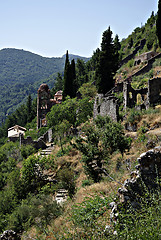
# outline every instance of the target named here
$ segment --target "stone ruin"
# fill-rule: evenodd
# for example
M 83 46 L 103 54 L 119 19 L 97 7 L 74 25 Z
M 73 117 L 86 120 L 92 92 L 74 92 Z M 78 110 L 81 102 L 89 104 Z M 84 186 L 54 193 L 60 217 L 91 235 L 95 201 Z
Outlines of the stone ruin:
M 95 97 L 94 108 L 94 117 L 95 119 L 97 115 L 105 116 L 109 116 L 110 117 L 115 121 L 119 120 L 118 119 L 119 108 L 118 107 L 117 99 L 114 95 L 110 94 L 105 94 L 107 95 L 101 94 L 97 94 L 96 99 Z
M 155 191 L 160 194 L 161 192 L 161 186 L 159 180 L 161 176 L 161 146 L 159 146 L 144 153 L 140 155 L 140 156 L 137 160 L 139 164 L 136 166 L 136 170 L 131 173 L 131 178 L 126 180 L 125 181 L 121 188 L 118 189 L 118 192 L 116 197 L 115 202 L 110 203 L 111 211 L 111 216 L 110 214 L 111 222 L 115 223 L 116 225 L 118 219 L 119 213 L 123 209 L 127 210 L 126 209 L 130 207 L 131 207 L 135 210 L 136 209 L 141 209 L 141 198 L 146 196 L 147 190 L 150 194 L 151 193 Z
M 148 109 L 150 106 L 154 106 L 160 102 L 161 100 L 161 78 L 156 77 L 158 78 L 149 79 L 147 88 L 137 89 L 132 88 L 130 81 L 127 81 L 117 84 L 111 91 L 104 95 L 105 94 L 99 94 L 95 97 L 94 108 L 94 118 L 98 115 L 111 117 L 114 121 L 117 121 L 119 116 L 119 108 L 117 100 L 113 93 L 123 92 L 123 96 L 124 102 L 123 100 L 124 109 L 128 108 L 132 108 L 137 106 L 140 110 L 144 109 Z M 140 102 L 138 105 L 138 98 L 140 98 Z
M 152 58 L 156 56 L 158 54 L 156 52 L 152 51 L 148 52 L 147 52 L 137 56 L 135 58 L 134 66 L 141 64 L 143 62 L 147 61 Z
M 149 79 L 147 88 L 137 89 L 136 90 L 132 88 L 131 83 L 127 82 L 124 82 L 123 85 L 124 106 L 124 110 L 125 109 L 128 107 L 130 108 L 135 107 L 135 106 L 137 102 L 137 96 L 140 95 L 141 99 L 140 109 L 147 109 L 151 106 L 155 106 L 155 104 L 159 103 L 161 99 L 161 78 L 152 78 L 154 79 Z
M 54 99 L 51 99 L 50 89 L 49 88 L 47 84 L 41 84 L 38 90 L 37 101 L 37 129 L 41 128 L 42 127 L 47 125 L 46 114 L 50 111 L 52 106 L 56 104 L 58 104 L 62 102 L 62 92 L 61 90 L 57 92 L 54 96 Z

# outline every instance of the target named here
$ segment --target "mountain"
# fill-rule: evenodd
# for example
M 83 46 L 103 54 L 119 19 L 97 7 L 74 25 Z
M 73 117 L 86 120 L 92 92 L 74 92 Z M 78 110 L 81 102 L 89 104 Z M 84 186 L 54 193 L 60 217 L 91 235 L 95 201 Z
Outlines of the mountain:
M 0 125 L 6 117 L 6 115 L 10 114 L 20 105 L 24 102 L 29 94 L 31 94 L 32 98 L 36 97 L 37 90 L 40 84 L 46 82 L 50 87 L 54 87 L 54 80 L 58 72 L 62 73 L 64 69 L 65 57 L 56 58 L 52 57 L 52 58 L 43 57 L 39 55 L 32 53 L 28 51 L 17 49 L 8 48 L 0 50 Z M 85 61 L 89 60 L 87 58 L 81 57 L 75 55 L 71 55 L 72 59 L 76 60 L 79 58 Z

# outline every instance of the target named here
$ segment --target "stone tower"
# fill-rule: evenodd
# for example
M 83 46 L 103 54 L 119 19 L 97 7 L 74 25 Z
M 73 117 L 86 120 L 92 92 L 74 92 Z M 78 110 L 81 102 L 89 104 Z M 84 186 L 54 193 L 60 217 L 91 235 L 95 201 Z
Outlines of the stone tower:
M 42 128 L 40 127 L 46 126 L 47 122 L 46 121 L 46 114 L 50 111 L 51 107 L 50 94 L 50 90 L 47 84 L 44 84 L 40 85 L 40 86 L 38 90 L 37 103 L 37 129 Z

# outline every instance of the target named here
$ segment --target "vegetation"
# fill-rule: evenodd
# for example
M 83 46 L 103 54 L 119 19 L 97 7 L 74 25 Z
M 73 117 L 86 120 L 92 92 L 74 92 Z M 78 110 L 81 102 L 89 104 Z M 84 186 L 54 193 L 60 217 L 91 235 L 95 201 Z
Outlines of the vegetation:
M 64 57 L 60 58 L 45 58 L 27 51 L 15 49 L 2 49 L 0 52 L 0 113 L 0 125 L 3 123 L 7 116 L 12 114 L 15 110 L 27 101 L 27 97 L 31 94 L 32 99 L 36 98 L 37 92 L 38 87 L 39 88 L 40 84 L 44 83 L 44 82 L 48 84 L 50 88 L 54 87 L 55 79 L 57 77 L 57 73 L 60 72 L 62 74 L 64 66 L 65 61 Z M 79 58 L 87 61 L 88 59 L 78 56 L 72 55 L 72 58 L 76 60 Z
M 158 11 L 157 15 L 156 28 L 156 33 L 159 41 L 159 45 L 161 48 L 161 35 L 160 31 L 161 23 L 161 1 L 159 0 L 158 3 Z
M 86 62 L 82 59 L 74 61 L 74 57 L 67 54 L 62 58 L 65 62 L 64 75 L 61 70 L 55 75 L 53 70 L 47 77 L 47 83 L 54 85 L 51 92 L 53 96 L 57 90 L 65 90 L 63 104 L 54 105 L 47 116 L 48 126 L 36 131 L 36 99 L 32 101 L 33 95 L 28 91 L 26 102 L 8 117 L 0 129 L 0 137 L 1 141 L 0 154 L 0 233 L 7 229 L 12 229 L 21 235 L 23 239 L 31 238 L 40 239 L 111 239 L 160 239 L 160 205 L 159 192 L 147 192 L 140 200 L 142 209 L 134 211 L 129 207 L 126 211 L 120 208 L 119 221 L 113 226 L 110 222 L 110 213 L 109 204 L 115 197 L 119 186 L 129 177 L 129 173 L 134 170 L 137 158 L 142 152 L 161 143 L 160 131 L 156 131 L 161 125 L 160 108 L 140 111 L 133 108 L 123 112 L 123 93 L 117 93 L 120 110 L 120 118 L 124 122 L 115 122 L 108 117 L 99 116 L 93 120 L 93 101 L 97 92 L 105 93 L 114 86 L 114 74 L 118 65 L 118 60 L 130 53 L 138 46 L 142 37 L 146 37 L 146 44 L 140 52 L 153 49 L 159 50 L 155 30 L 156 17 L 153 12 L 144 27 L 135 29 L 131 35 L 120 43 L 117 34 L 113 42 L 110 26 L 103 34 L 101 49 L 97 49 L 90 60 Z M 38 154 L 32 145 L 19 145 L 19 142 L 7 142 L 6 136 L 8 128 L 16 124 L 21 125 L 27 128 L 26 136 L 30 135 L 35 139 L 41 136 L 50 126 L 53 130 L 54 147 L 50 157 L 42 157 L 40 149 Z M 149 77 L 155 75 L 155 69 L 132 80 L 133 87 L 138 88 L 145 86 Z M 67 201 L 62 205 L 53 200 L 59 189 L 64 189 L 68 191 Z M 127 78 L 129 68 L 133 68 L 134 59 L 130 61 L 119 69 L 120 74 Z M 127 132 L 124 128 L 125 122 L 137 125 L 137 132 Z M 160 67 L 160 58 L 151 67 Z M 80 99 L 75 98 L 76 92 L 80 94 Z M 110 62 L 110 58 L 114 59 L 114 63 Z M 25 81 L 29 81 L 26 75 Z M 33 78 L 32 83 L 36 84 Z
M 98 53 L 100 54 L 98 64 L 96 71 L 96 84 L 98 92 L 98 93 L 102 93 L 104 94 L 111 90 L 114 86 L 114 80 L 113 78 L 116 71 L 118 67 L 118 55 L 116 50 L 118 50 L 118 41 L 115 41 L 116 45 L 117 43 L 116 48 L 113 42 L 112 36 L 112 32 L 109 26 L 108 30 L 107 30 L 103 33 L 101 47 L 101 51 Z

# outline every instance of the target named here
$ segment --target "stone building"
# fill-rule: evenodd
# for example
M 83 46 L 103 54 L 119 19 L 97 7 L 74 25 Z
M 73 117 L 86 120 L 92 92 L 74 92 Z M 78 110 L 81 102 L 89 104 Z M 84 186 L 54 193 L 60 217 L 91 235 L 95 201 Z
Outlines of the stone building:
M 37 103 L 37 129 L 41 128 L 42 127 L 47 125 L 47 123 L 46 116 L 48 112 L 49 112 L 51 108 L 54 104 L 58 104 L 62 102 L 62 92 L 61 90 L 57 92 L 54 96 L 54 99 L 51 99 L 50 89 L 49 88 L 47 84 L 41 84 L 38 90 Z
M 114 95 L 110 94 L 105 95 L 103 94 L 97 94 L 96 98 L 95 96 L 94 109 L 94 118 L 98 116 L 97 115 L 105 116 L 109 116 L 110 117 L 115 121 L 119 120 L 118 119 L 119 114 L 118 113 L 119 107 L 118 109 L 117 99 Z
M 123 90 L 124 102 L 124 106 L 125 110 L 128 106 L 130 108 L 135 107 L 135 106 L 137 103 L 137 99 L 138 95 L 140 95 L 141 101 L 141 107 L 146 109 L 150 107 L 151 106 L 153 106 L 161 101 L 161 78 L 152 78 L 154 79 L 149 79 L 147 88 L 137 89 L 133 89 L 130 83 L 126 82 L 123 83 Z
M 16 138 L 20 136 L 20 134 L 24 135 L 26 130 L 27 129 L 18 125 L 16 125 L 8 129 L 8 138 Z
M 135 60 L 134 65 L 138 65 L 143 62 L 147 61 L 152 58 L 156 56 L 158 54 L 156 52 L 152 51 L 148 52 L 147 52 L 135 57 Z

